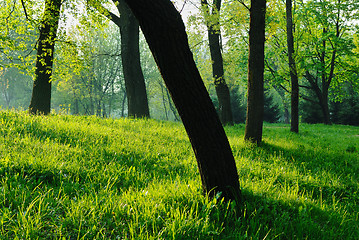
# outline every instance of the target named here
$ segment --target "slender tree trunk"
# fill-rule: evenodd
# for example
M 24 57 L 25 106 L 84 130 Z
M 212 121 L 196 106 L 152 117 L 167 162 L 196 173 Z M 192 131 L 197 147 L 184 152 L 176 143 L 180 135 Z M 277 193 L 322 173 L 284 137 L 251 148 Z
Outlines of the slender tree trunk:
M 130 117 L 150 117 L 145 81 L 140 62 L 139 39 L 139 25 L 137 20 L 124 0 L 113 0 L 121 16 L 119 17 L 110 12 L 109 13 L 112 21 L 120 28 L 121 38 L 121 54 L 124 78 L 127 95 L 128 115 Z
M 289 124 L 290 122 L 289 117 L 290 119 L 290 114 L 288 109 L 285 105 L 284 107 L 284 122 L 285 124 Z
M 322 84 L 322 90 L 318 85 L 318 79 L 314 79 L 317 78 L 308 72 L 310 71 L 306 71 L 305 78 L 307 79 L 311 86 L 311 88 L 314 92 L 318 100 L 319 105 L 322 111 L 323 116 L 323 120 L 322 118 L 324 124 L 331 124 L 329 108 L 329 103 L 328 99 L 329 87 L 328 83 Z
M 233 125 L 233 119 L 231 105 L 230 92 L 225 80 L 224 76 L 223 59 L 221 50 L 222 46 L 220 39 L 221 37 L 219 18 L 219 14 L 221 5 L 221 0 L 214 0 L 212 10 L 210 14 L 207 0 L 201 0 L 201 4 L 205 10 L 204 14 L 206 19 L 207 25 L 209 44 L 210 51 L 211 55 L 212 65 L 212 74 L 214 79 L 214 83 L 215 87 L 219 105 L 219 115 L 221 120 L 224 125 Z
M 102 117 L 105 118 L 107 117 L 106 111 L 106 107 L 104 101 L 102 104 Z
M 264 105 L 264 83 L 263 79 L 264 71 L 264 53 L 265 31 L 266 0 L 251 0 L 250 19 L 249 44 L 248 76 L 247 107 L 245 134 L 244 140 L 259 144 L 262 140 L 263 117 Z
M 165 114 L 165 118 L 168 122 L 168 114 L 166 104 L 166 100 L 164 91 L 164 87 L 159 81 L 160 89 L 161 87 L 162 102 L 164 109 Z
M 112 80 L 111 83 L 111 95 L 109 96 L 108 105 L 109 105 L 108 110 L 108 117 L 110 118 L 112 113 L 112 109 L 113 97 L 115 93 L 114 92 L 114 80 Z
M 124 117 L 125 105 L 126 100 L 127 96 L 126 90 L 124 88 L 123 90 L 123 96 L 121 106 L 121 116 Z
M 322 109 L 323 115 L 323 120 L 324 124 L 330 124 L 329 106 L 328 99 L 328 90 L 329 86 L 327 80 L 326 68 L 326 64 L 325 57 L 327 52 L 326 49 L 326 42 L 325 37 L 322 43 L 322 46 L 323 50 L 320 58 L 321 60 L 322 67 L 321 71 L 321 96 L 319 97 L 319 101 Z M 325 36 L 327 32 L 327 28 L 323 27 L 323 36 Z M 335 58 L 335 53 L 334 55 L 334 60 Z
M 288 55 L 288 59 L 291 81 L 291 131 L 298 133 L 299 131 L 299 87 L 298 78 L 295 60 L 293 56 L 294 52 L 294 42 L 293 31 L 292 8 L 292 0 L 286 0 L 286 17 L 287 39 Z
M 326 69 L 326 63 L 325 58 L 327 53 L 326 48 L 326 37 L 322 42 L 322 52 L 320 56 L 321 70 L 321 86 L 319 87 L 318 81 L 318 77 L 311 75 L 307 70 L 305 76 L 314 91 L 316 95 L 323 114 L 323 123 L 329 125 L 331 124 L 330 114 L 329 107 L 329 88 L 333 78 L 334 78 L 334 74 L 336 59 L 336 53 L 337 51 L 335 45 L 331 44 L 333 50 L 331 54 L 330 67 L 330 71 L 327 76 Z M 340 23 L 339 25 L 340 17 L 340 10 L 338 10 L 336 24 L 335 23 L 336 29 L 336 38 L 339 38 L 340 34 Z M 323 27 L 323 36 L 325 36 L 327 32 L 327 28 Z
M 177 110 L 176 109 L 174 105 L 173 107 L 172 100 L 169 93 L 167 88 L 165 89 L 166 91 L 166 93 L 169 104 L 169 106 L 173 114 L 175 121 L 179 121 L 179 118 L 177 114 Z
M 75 90 L 73 94 L 74 96 L 73 95 L 74 106 L 73 113 L 76 115 L 80 114 L 79 113 L 79 101 L 75 93 Z
M 237 170 L 230 146 L 218 116 L 196 66 L 191 52 L 189 48 L 188 41 L 183 22 L 180 15 L 172 4 L 170 0 L 159 0 L 155 1 L 141 0 L 125 0 L 137 18 L 165 82 L 181 117 L 190 140 L 196 157 L 204 191 L 211 197 L 220 192 L 225 199 L 238 199 L 240 196 L 240 191 Z
M 322 109 L 324 120 L 324 124 L 329 125 L 331 124 L 330 115 L 329 107 L 328 92 L 328 87 L 326 87 L 322 90 L 321 103 L 322 101 L 321 107 L 322 105 Z
M 97 100 L 96 103 L 96 116 L 101 117 L 101 111 L 102 113 L 101 104 L 101 100 Z
M 33 114 L 43 114 L 45 115 L 50 113 L 51 103 L 51 81 L 55 43 L 56 36 L 59 22 L 60 11 L 62 0 L 45 0 L 45 9 L 40 29 L 40 34 L 38 42 L 36 61 L 35 72 L 35 78 L 33 86 L 33 90 L 30 104 L 29 108 L 29 112 Z

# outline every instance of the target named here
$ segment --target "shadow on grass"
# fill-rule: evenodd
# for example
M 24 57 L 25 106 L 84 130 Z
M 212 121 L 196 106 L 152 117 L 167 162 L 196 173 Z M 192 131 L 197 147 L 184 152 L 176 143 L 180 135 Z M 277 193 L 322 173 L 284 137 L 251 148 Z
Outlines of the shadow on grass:
M 324 176 L 324 174 L 329 173 L 334 179 L 330 179 L 323 185 L 313 185 L 305 181 L 300 181 L 300 185 L 308 191 L 313 192 L 314 196 L 320 196 L 329 201 L 334 194 L 338 197 L 345 199 L 355 200 L 359 201 L 359 188 L 358 184 L 359 178 L 358 171 L 359 173 L 359 168 L 357 164 L 355 164 L 355 156 L 348 153 L 329 153 L 325 151 L 321 151 L 317 152 L 312 149 L 306 149 L 301 144 L 298 148 L 289 150 L 284 148 L 266 143 L 265 143 L 260 148 L 264 150 L 269 155 L 280 154 L 280 160 L 285 161 L 290 165 L 294 165 L 303 176 L 308 175 Z M 283 183 L 284 180 L 291 184 L 290 179 L 280 179 L 280 177 L 276 180 Z M 330 182 L 331 180 L 339 182 L 336 187 Z
M 13 162 L 5 166 L 0 164 L 0 178 L 7 176 L 12 176 L 17 175 L 26 182 L 31 184 L 34 187 L 38 185 L 45 184 L 51 187 L 64 187 L 67 192 L 71 195 L 76 195 L 79 190 L 84 191 L 98 191 L 110 186 L 120 192 L 124 192 L 130 188 L 141 189 L 145 188 L 153 181 L 159 181 L 177 178 L 188 177 L 189 167 L 182 163 L 178 162 L 173 162 L 169 163 L 159 158 L 150 158 L 136 153 L 120 154 L 106 150 L 102 150 L 98 157 L 97 163 L 86 163 L 86 156 L 82 161 L 82 166 L 80 163 L 74 166 L 69 162 L 56 165 L 47 165 L 39 163 L 35 164 L 29 164 L 25 162 Z
M 13 123 L 17 126 L 13 129 L 18 135 L 29 135 L 40 142 L 50 141 L 50 144 L 63 146 L 67 159 L 60 159 L 59 162 L 51 166 L 44 166 L 40 163 L 36 164 L 29 164 L 22 160 L 18 162 L 16 160 L 4 167 L 0 165 L 0 176 L 4 176 L 5 172 L 9 174 L 18 174 L 29 181 L 35 184 L 43 183 L 55 187 L 65 185 L 71 188 L 75 189 L 81 185 L 88 183 L 96 191 L 107 186 L 108 184 L 120 191 L 125 191 L 132 186 L 138 189 L 144 188 L 152 181 L 157 181 L 166 180 L 175 176 L 183 177 L 188 175 L 189 170 L 188 165 L 180 161 L 173 161 L 169 162 L 165 153 L 160 153 L 150 156 L 145 153 L 139 152 L 135 152 L 133 148 L 128 150 L 119 144 L 118 149 L 114 149 L 111 145 L 114 132 L 107 133 L 89 132 L 84 133 L 81 129 L 61 127 L 53 129 L 35 118 L 33 121 L 27 122 Z M 157 132 L 155 136 L 166 141 L 175 141 L 168 138 L 166 133 Z M 24 151 L 31 146 L 24 145 Z M 41 158 L 46 158 L 46 152 L 44 152 Z M 179 141 L 185 141 L 181 138 Z
M 326 151 L 316 151 L 312 149 L 307 149 L 302 145 L 292 149 L 286 149 L 272 144 L 264 143 L 259 147 L 254 147 L 250 146 L 242 149 L 236 149 L 238 156 L 243 155 L 254 161 L 258 161 L 262 164 L 272 167 L 274 165 L 280 165 L 283 161 L 283 165 L 292 166 L 297 170 L 301 176 L 299 178 L 291 179 L 283 177 L 283 174 L 279 173 L 273 184 L 286 184 L 292 186 L 298 183 L 300 191 L 304 190 L 308 193 L 312 194 L 314 199 L 321 199 L 327 202 L 333 201 L 334 195 L 337 202 L 341 200 L 346 201 L 359 202 L 359 188 L 358 184 L 359 178 L 359 166 L 355 163 L 356 159 L 354 154 L 346 153 L 330 153 Z M 251 170 L 245 166 L 238 170 L 240 175 L 244 175 Z M 321 182 L 308 180 L 309 178 L 323 178 L 325 177 L 329 178 L 321 180 Z M 250 172 L 251 175 L 255 175 L 259 179 L 263 178 L 262 173 L 256 173 Z
M 298 170 L 299 175 L 293 177 L 280 170 L 273 182 L 274 186 L 298 186 L 298 197 L 308 194 L 308 201 L 278 201 L 269 199 L 264 192 L 262 196 L 255 195 L 249 190 L 244 189 L 245 214 L 239 217 L 244 222 L 236 221 L 231 233 L 241 229 L 236 235 L 257 236 L 253 239 L 357 239 L 359 235 L 359 197 L 358 174 L 359 170 L 355 154 L 344 152 L 332 152 L 310 148 L 298 143 L 297 147 L 288 149 L 264 142 L 260 147 L 248 146 L 235 150 L 239 156 L 245 156 L 249 159 L 260 164 L 262 170 L 280 168 L 281 164 L 290 168 Z M 255 181 L 265 179 L 267 173 L 269 178 L 273 178 L 273 170 L 266 173 L 252 170 L 251 166 L 244 165 L 239 170 L 239 175 L 247 176 Z M 246 239 L 234 235 L 232 239 Z
M 358 222 L 353 219 L 346 219 L 339 214 L 330 210 L 322 209 L 316 205 L 309 203 L 295 202 L 284 202 L 271 199 L 265 196 L 253 194 L 250 190 L 242 189 L 244 202 L 244 206 L 240 206 L 242 212 L 236 212 L 235 208 L 228 210 L 224 204 L 205 210 L 208 206 L 195 202 L 196 200 L 188 196 L 185 200 L 181 194 L 177 195 L 168 196 L 169 199 L 161 199 L 167 203 L 169 209 L 171 205 L 189 212 L 191 207 L 196 206 L 199 211 L 203 211 L 202 215 L 207 214 L 209 216 L 200 216 L 200 219 L 207 219 L 217 226 L 222 226 L 223 231 L 219 235 L 203 234 L 201 239 L 357 239 L 359 232 L 359 227 Z M 84 176 L 74 183 L 68 179 L 62 179 L 59 175 L 49 171 L 36 169 L 31 166 L 23 167 L 3 168 L 0 175 L 4 175 L 4 169 L 11 175 L 19 174 L 21 179 L 18 184 L 27 184 L 29 189 L 29 194 L 40 182 L 44 185 L 51 187 L 62 185 L 67 195 L 71 198 L 79 194 L 80 189 L 89 187 L 86 183 L 86 177 Z M 22 199 L 19 199 L 18 205 L 21 205 Z M 189 227 L 190 231 L 199 231 Z M 13 205 L 12 208 L 17 210 L 17 206 Z M 165 220 L 163 221 L 174 221 L 173 219 Z M 150 229 L 151 223 L 147 223 Z M 156 221 L 156 218 L 150 221 Z M 156 235 L 156 231 L 152 234 Z M 194 232 L 192 237 L 196 235 Z
M 275 201 L 262 196 L 255 195 L 251 192 L 244 189 L 242 192 L 245 203 L 243 212 L 239 214 L 232 214 L 232 217 L 226 220 L 226 225 L 220 239 L 313 239 L 356 239 L 359 235 L 359 223 L 353 219 L 349 221 L 343 221 L 343 216 L 334 212 L 321 209 L 311 203 L 302 204 L 298 202 L 287 202 Z

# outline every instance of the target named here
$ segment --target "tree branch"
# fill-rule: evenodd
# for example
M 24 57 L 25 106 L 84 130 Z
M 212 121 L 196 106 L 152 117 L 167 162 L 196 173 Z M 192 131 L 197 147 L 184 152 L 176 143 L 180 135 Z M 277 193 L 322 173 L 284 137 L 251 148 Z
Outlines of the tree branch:
M 250 11 L 250 7 L 247 6 L 244 2 L 244 0 L 236 0 L 241 4 L 249 11 Z
M 115 14 L 109 10 L 99 3 L 96 2 L 92 0 L 91 0 L 87 2 L 93 7 L 100 13 L 110 20 L 118 26 L 120 25 L 120 17 L 119 17 Z M 118 1 L 114 0 L 113 1 L 114 5 L 119 4 Z
M 320 103 L 316 101 L 309 98 L 309 97 L 302 95 L 300 95 L 300 99 L 301 98 L 305 100 L 315 104 L 319 104 Z
M 278 85 L 286 92 L 289 93 L 291 93 L 288 89 L 281 84 Z
M 21 0 L 21 2 L 25 15 L 26 19 L 29 20 L 29 19 L 26 9 L 24 2 L 24 0 Z
M 312 87 L 307 86 L 303 85 L 299 85 L 299 87 L 300 87 L 308 89 L 312 89 Z

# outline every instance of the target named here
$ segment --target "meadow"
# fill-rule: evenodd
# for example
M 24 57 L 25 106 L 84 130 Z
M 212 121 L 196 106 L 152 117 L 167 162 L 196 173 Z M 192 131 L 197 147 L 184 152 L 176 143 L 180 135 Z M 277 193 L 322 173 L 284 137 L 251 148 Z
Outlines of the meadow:
M 237 125 L 225 128 L 235 157 L 244 201 L 240 203 L 221 201 L 217 198 L 210 200 L 202 194 L 201 184 L 195 158 L 189 140 L 181 123 L 166 122 L 147 119 L 103 119 L 91 116 L 74 116 L 58 114 L 47 116 L 31 116 L 22 112 L 0 110 L 0 239 L 301 239 L 359 239 L 359 127 L 300 124 L 300 134 L 290 133 L 288 124 L 264 124 L 264 143 L 259 147 L 243 142 L 244 125 Z

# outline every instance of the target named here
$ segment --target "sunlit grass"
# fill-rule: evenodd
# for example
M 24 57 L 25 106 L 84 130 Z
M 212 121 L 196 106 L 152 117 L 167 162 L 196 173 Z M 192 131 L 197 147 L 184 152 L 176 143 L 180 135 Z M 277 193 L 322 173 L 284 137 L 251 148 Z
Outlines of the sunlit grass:
M 236 161 L 243 195 L 245 200 L 239 212 L 234 203 L 229 204 L 207 199 L 202 193 L 200 180 L 194 156 L 187 136 L 181 124 L 151 120 L 121 119 L 117 120 L 63 115 L 57 115 L 38 117 L 11 111 L 0 111 L 0 222 L 0 239 L 299 239 L 356 239 L 359 235 L 359 128 L 346 126 L 301 125 L 299 134 L 289 133 L 289 126 L 281 124 L 264 124 L 264 144 L 259 148 L 243 142 L 244 125 L 239 125 L 226 128 Z

